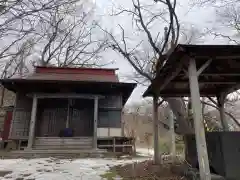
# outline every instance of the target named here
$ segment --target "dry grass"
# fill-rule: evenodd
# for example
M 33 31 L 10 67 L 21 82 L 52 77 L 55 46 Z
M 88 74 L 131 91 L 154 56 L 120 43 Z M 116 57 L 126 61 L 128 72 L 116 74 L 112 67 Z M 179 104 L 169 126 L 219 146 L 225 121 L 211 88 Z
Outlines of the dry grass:
M 108 173 L 121 176 L 124 180 L 186 180 L 186 178 L 181 174 L 184 165 L 179 163 L 174 164 L 174 165 L 170 163 L 165 163 L 161 165 L 154 165 L 152 161 L 148 160 L 150 161 L 146 161 L 138 163 L 130 164 L 122 166 L 116 166 L 112 168 L 111 169 Z M 110 175 L 107 179 L 111 180 Z

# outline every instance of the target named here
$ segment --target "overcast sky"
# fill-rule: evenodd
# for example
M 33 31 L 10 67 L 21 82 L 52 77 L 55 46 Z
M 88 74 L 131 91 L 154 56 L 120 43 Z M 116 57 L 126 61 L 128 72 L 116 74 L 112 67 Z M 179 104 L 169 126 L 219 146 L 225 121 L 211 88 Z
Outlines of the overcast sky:
M 182 27 L 188 27 L 193 26 L 199 30 L 199 31 L 203 31 L 207 27 L 211 28 L 217 23 L 216 20 L 215 9 L 210 7 L 204 8 L 194 7 L 193 9 L 190 5 L 190 0 L 178 0 L 177 13 Z M 116 8 L 120 5 L 123 7 L 131 7 L 131 0 L 96 0 L 97 9 L 96 13 L 101 16 L 102 22 L 105 27 L 112 30 L 117 31 L 118 25 L 119 23 L 127 30 L 131 31 L 132 30 L 127 28 L 131 26 L 131 17 L 127 16 L 128 15 L 117 17 L 110 17 L 109 14 L 113 7 L 113 2 Z M 110 51 L 106 51 L 104 54 L 104 58 L 115 61 L 116 62 L 110 66 L 114 67 L 119 68 L 118 73 L 122 80 L 126 80 L 125 76 L 131 74 L 133 70 L 126 60 L 124 60 L 121 56 L 114 52 Z M 143 87 L 137 87 L 127 103 L 131 103 L 138 102 L 142 100 L 141 96 L 146 88 Z M 207 37 L 203 37 L 200 43 L 209 44 L 218 44 L 222 41 Z M 158 28 L 164 28 L 159 26 Z

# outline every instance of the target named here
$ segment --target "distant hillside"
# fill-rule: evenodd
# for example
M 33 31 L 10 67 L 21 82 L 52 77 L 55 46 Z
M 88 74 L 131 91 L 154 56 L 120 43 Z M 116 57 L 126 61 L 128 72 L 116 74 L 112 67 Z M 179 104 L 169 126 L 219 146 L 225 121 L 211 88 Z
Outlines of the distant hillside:
M 226 105 L 226 112 L 231 113 L 233 115 L 235 119 L 237 119 L 240 124 L 240 101 L 237 101 L 234 103 L 230 106 L 231 105 Z M 216 121 L 221 127 L 220 115 L 219 111 L 215 109 L 210 111 L 209 112 L 205 114 L 212 117 L 211 118 L 215 119 L 215 123 Z M 236 130 L 240 131 L 240 126 L 239 128 L 229 115 L 226 114 L 226 118 L 230 125 L 231 126 Z
M 124 131 L 126 136 L 134 136 L 137 140 L 136 144 L 140 146 L 147 146 L 147 144 L 151 146 L 152 146 L 153 142 L 153 135 L 152 112 L 152 107 L 148 105 L 136 106 L 136 105 L 129 108 L 128 111 L 123 114 L 122 118 L 124 125 Z M 168 115 L 169 111 L 167 107 L 160 107 L 159 114 L 159 134 L 161 138 L 166 140 L 167 142 L 169 139 L 169 132 L 168 130 L 169 126 Z M 205 119 L 207 122 L 208 126 L 216 130 L 217 129 L 221 128 L 221 124 L 219 111 L 215 109 L 211 108 L 208 108 L 208 110 L 204 115 Z M 226 111 L 230 113 L 239 121 L 240 121 L 240 100 L 233 104 L 235 105 L 233 106 L 228 106 L 226 107 Z M 240 131 L 240 127 L 236 126 L 236 124 L 227 114 L 226 116 L 227 120 L 228 120 L 230 125 L 236 130 Z M 148 143 L 146 142 L 149 141 Z
M 147 146 L 151 146 L 152 148 L 153 142 L 153 126 L 152 119 L 151 115 L 133 112 L 129 113 L 124 113 L 122 117 L 122 119 L 124 126 L 124 131 L 126 136 L 136 137 L 136 145 L 139 146 L 145 147 Z M 159 134 L 162 140 L 163 139 L 165 140 L 163 141 L 168 141 L 169 137 L 168 132 L 169 134 L 167 117 L 166 112 L 167 114 L 166 109 L 161 109 L 159 112 Z

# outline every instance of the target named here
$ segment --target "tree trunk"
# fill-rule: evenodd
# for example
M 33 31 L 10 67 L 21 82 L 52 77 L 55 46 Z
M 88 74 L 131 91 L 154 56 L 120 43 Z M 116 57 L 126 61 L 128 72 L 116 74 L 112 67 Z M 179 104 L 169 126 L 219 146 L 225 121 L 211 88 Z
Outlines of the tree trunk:
M 157 164 L 161 164 L 161 156 L 159 146 L 159 126 L 158 119 L 159 121 L 158 116 L 158 97 L 154 96 L 153 99 L 153 127 L 154 143 L 154 163 Z
M 187 118 L 188 120 L 188 115 L 186 107 L 184 102 L 182 98 L 166 98 L 165 100 L 168 102 L 176 118 L 178 125 L 179 125 L 177 129 L 176 128 L 176 133 L 181 134 L 189 134 L 194 133 L 194 131 L 190 124 L 188 123 Z

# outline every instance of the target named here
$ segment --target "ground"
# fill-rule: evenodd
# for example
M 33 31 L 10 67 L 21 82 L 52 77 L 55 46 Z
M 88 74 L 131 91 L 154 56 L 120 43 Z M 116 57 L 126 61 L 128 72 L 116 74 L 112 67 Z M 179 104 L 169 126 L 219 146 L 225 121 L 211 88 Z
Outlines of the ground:
M 56 179 L 61 180 L 65 180 L 69 179 L 74 180 L 80 179 L 85 180 L 91 179 L 98 180 L 102 179 L 100 175 L 105 173 L 112 166 L 133 162 L 133 160 L 129 160 L 125 159 L 124 160 L 108 159 L 99 159 L 95 158 L 91 159 L 76 159 L 74 160 L 68 159 L 43 158 L 41 159 L 28 159 L 30 160 L 22 159 L 8 159 L 0 161 L 0 170 L 3 177 L 0 177 L 0 180 L 54 180 Z M 142 158 L 134 159 L 134 161 L 140 161 L 145 160 Z
M 57 180 L 94 180 L 109 179 L 109 177 L 118 176 L 119 174 L 124 175 L 123 172 L 127 172 L 126 175 L 129 175 L 130 171 L 123 170 L 133 165 L 125 166 L 128 164 L 142 164 L 139 162 L 148 162 L 152 154 L 152 150 L 148 151 L 149 150 L 139 149 L 140 153 L 144 156 L 132 158 L 124 157 L 120 159 L 110 158 L 94 158 L 86 159 L 88 158 L 78 159 L 62 159 L 52 158 L 28 159 L 4 159 L 0 160 L 0 180 Z M 112 173 L 117 172 L 114 174 Z
M 145 161 L 131 164 L 114 166 L 110 168 L 109 172 L 114 172 L 113 174 L 119 175 L 124 180 L 133 180 L 131 179 L 138 180 L 165 180 L 186 180 L 182 172 L 182 165 L 181 163 L 175 164 L 169 163 L 165 163 L 161 165 L 154 165 L 153 161 L 151 160 L 147 160 Z

